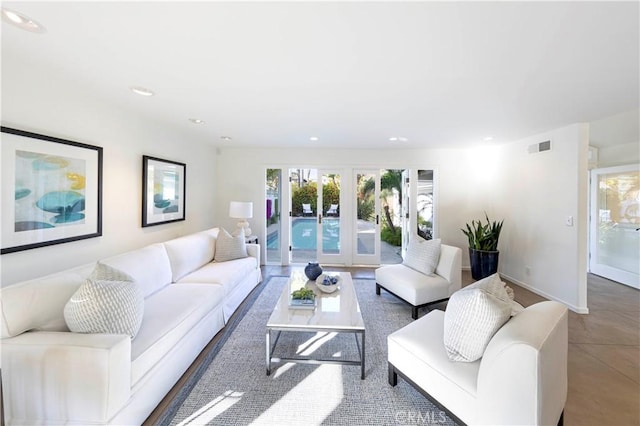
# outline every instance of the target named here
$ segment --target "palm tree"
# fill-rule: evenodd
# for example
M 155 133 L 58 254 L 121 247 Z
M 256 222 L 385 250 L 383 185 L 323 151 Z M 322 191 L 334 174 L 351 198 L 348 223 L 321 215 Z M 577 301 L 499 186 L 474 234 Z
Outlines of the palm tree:
M 387 169 L 381 177 L 381 196 L 385 201 L 388 196 L 392 196 L 394 189 L 398 194 L 398 202 L 401 207 L 402 203 L 402 170 L 395 170 Z M 391 216 L 390 207 L 387 202 L 383 206 L 386 221 L 388 226 L 392 232 L 397 232 Z

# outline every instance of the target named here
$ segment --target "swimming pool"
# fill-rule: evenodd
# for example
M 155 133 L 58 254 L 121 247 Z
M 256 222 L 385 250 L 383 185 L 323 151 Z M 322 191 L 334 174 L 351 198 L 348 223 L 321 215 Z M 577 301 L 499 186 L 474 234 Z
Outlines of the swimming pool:
M 292 224 L 292 246 L 293 250 L 317 250 L 317 223 L 315 218 L 294 218 Z M 335 251 L 339 251 L 340 243 L 340 223 L 339 218 L 324 218 L 322 225 L 323 251 L 328 252 Z M 276 231 L 267 237 L 267 249 L 277 249 L 279 246 L 279 236 Z

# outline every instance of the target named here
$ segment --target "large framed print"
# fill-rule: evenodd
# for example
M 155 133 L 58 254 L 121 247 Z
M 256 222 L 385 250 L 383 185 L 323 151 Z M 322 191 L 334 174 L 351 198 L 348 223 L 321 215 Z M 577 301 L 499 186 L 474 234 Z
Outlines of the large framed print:
M 0 197 L 2 201 L 0 224 L 1 234 L 0 254 L 4 254 L 102 236 L 102 171 L 103 151 L 100 147 L 6 127 L 1 127 L 0 165 L 1 171 Z
M 145 227 L 185 220 L 185 214 L 186 164 L 144 155 L 143 160 L 143 175 L 142 226 Z

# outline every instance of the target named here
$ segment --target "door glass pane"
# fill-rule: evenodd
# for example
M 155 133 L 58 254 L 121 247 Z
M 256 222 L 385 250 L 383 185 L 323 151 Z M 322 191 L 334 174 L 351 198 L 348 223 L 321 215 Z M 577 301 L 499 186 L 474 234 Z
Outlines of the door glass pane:
M 607 265 L 617 269 L 635 274 L 640 274 L 639 252 L 640 248 L 640 200 L 640 172 L 633 172 L 616 173 L 599 175 L 598 188 L 598 202 L 597 263 Z
M 322 221 L 322 254 L 340 254 L 340 207 L 339 203 L 340 197 L 340 175 L 328 173 L 322 175 L 322 206 L 324 209 L 324 217 Z
M 403 235 L 402 228 L 402 207 L 404 186 L 402 177 L 403 170 L 385 169 L 381 171 L 381 207 L 382 211 L 381 224 L 381 263 L 389 264 L 402 262 L 401 252 Z
M 290 174 L 292 205 L 291 230 L 291 261 L 294 263 L 305 263 L 317 260 L 317 245 L 316 241 L 317 235 L 317 171 L 314 169 L 290 169 Z
M 267 226 L 266 235 L 266 263 L 276 263 L 280 264 L 282 259 L 281 242 L 281 185 L 282 169 L 267 169 L 266 174 L 266 222 Z
M 357 196 L 356 200 L 357 204 L 357 221 L 356 219 L 357 227 L 356 254 L 371 255 L 375 254 L 375 244 L 376 226 L 375 219 L 376 215 L 375 208 L 375 174 L 363 173 L 357 175 Z
M 428 241 L 433 238 L 433 170 L 418 170 L 417 197 L 417 234 Z

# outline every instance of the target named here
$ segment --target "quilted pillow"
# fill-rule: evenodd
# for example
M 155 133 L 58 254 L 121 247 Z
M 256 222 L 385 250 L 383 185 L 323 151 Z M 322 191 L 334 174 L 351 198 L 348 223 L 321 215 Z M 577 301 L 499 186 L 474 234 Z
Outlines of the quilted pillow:
M 68 327 L 72 332 L 85 333 L 95 333 L 126 334 L 134 338 L 141 326 L 144 310 L 144 300 L 142 290 L 130 276 L 123 272 L 99 262 L 91 274 L 69 300 L 64 309 L 64 317 Z
M 448 357 L 454 361 L 473 362 L 481 358 L 489 342 L 493 336 L 511 316 L 512 303 L 498 274 L 494 274 L 454 293 L 449 300 L 446 308 L 444 320 L 444 343 Z
M 221 228 L 217 238 L 215 251 L 214 260 L 218 262 L 222 262 L 247 257 L 247 253 L 244 232 L 244 230 L 240 230 L 237 234 L 231 235 L 224 229 Z
M 439 261 L 441 246 L 441 239 L 426 240 L 415 238 L 411 238 L 408 245 L 403 264 L 413 269 L 426 275 L 433 275 Z

